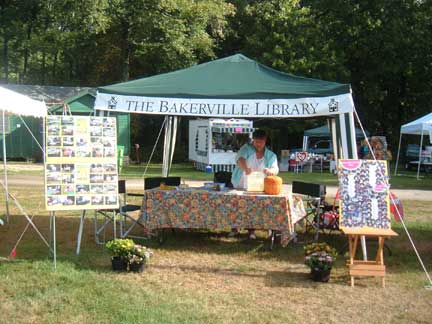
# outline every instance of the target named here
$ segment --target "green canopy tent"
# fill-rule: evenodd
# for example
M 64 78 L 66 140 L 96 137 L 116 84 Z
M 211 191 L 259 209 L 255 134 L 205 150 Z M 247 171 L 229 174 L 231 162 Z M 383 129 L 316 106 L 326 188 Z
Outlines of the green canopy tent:
M 165 137 L 163 171 L 164 176 L 168 175 L 174 149 L 178 116 L 216 117 L 223 118 L 287 118 L 329 116 L 337 156 L 345 158 L 357 158 L 354 128 L 354 106 L 349 85 L 295 76 L 272 69 L 240 54 L 232 56 L 168 73 L 98 88 L 95 106 L 96 110 L 162 115 L 165 115 Z
M 307 151 L 308 146 L 308 142 L 311 137 L 324 138 L 331 138 L 331 133 L 329 125 L 325 125 L 311 129 L 306 130 L 304 131 L 303 142 L 303 151 Z M 364 138 L 364 134 L 360 128 L 355 128 L 355 131 L 356 139 Z M 369 134 L 366 130 L 366 136 L 369 136 Z

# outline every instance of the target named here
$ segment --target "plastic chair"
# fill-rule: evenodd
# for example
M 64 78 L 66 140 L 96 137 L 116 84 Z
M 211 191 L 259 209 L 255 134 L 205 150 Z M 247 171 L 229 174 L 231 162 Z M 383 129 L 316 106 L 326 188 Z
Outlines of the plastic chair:
M 294 159 L 290 159 L 289 161 L 288 168 L 289 172 L 291 170 L 296 173 L 298 173 L 302 171 L 302 164 Z

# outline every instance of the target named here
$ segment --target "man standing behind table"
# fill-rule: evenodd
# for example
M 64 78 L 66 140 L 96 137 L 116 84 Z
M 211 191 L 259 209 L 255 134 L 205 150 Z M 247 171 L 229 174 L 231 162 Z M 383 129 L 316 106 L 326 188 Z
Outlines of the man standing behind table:
M 246 144 L 241 147 L 237 154 L 236 161 L 236 166 L 233 172 L 231 181 L 234 187 L 238 189 L 242 189 L 246 188 L 246 175 L 248 175 L 252 172 L 263 172 L 266 176 L 277 175 L 279 171 L 276 154 L 274 153 L 265 146 L 267 138 L 265 131 L 261 130 L 254 130 L 252 144 Z M 256 239 L 253 229 L 248 229 L 250 239 Z M 237 234 L 237 230 L 234 229 L 229 236 L 233 236 Z

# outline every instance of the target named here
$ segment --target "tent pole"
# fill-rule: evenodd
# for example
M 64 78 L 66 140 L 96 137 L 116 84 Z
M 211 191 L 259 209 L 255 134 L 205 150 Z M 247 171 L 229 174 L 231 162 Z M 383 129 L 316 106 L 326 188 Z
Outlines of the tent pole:
M 421 164 L 421 157 L 423 142 L 423 127 L 422 125 L 421 137 L 419 151 L 419 158 L 417 172 L 417 180 L 419 180 L 419 176 Z
M 2 110 L 2 125 L 3 145 L 3 161 L 4 175 L 5 193 L 5 197 L 6 217 L 6 222 L 9 223 L 10 217 L 9 208 L 9 204 L 8 183 L 7 171 L 6 150 L 6 145 L 5 124 L 5 112 L 6 111 Z
M 178 118 L 180 117 L 174 116 L 172 117 L 173 123 L 172 121 L 171 140 L 170 152 L 169 167 L 168 169 L 170 173 L 170 171 L 172 164 L 173 158 L 176 142 L 177 133 L 178 123 Z
M 334 158 L 335 159 L 335 163 L 337 163 L 338 157 L 338 144 L 336 130 L 336 122 L 335 118 L 331 118 L 333 119 L 330 119 L 330 125 L 332 141 Z
M 163 177 L 167 177 L 169 173 L 169 159 L 170 155 L 171 139 L 172 119 L 171 116 L 166 116 L 165 119 L 165 128 L 164 145 L 163 156 L 162 175 Z
M 303 143 L 302 150 L 303 152 L 307 151 L 308 136 L 303 136 Z
M 356 133 L 354 119 L 353 113 L 349 113 L 348 118 L 349 125 L 350 143 L 347 144 L 351 146 L 351 156 L 350 158 L 354 159 L 358 159 L 358 153 L 356 141 Z
M 396 177 L 398 165 L 400 155 L 400 151 L 402 136 L 402 130 L 401 128 L 400 135 L 398 150 L 396 162 L 394 174 Z

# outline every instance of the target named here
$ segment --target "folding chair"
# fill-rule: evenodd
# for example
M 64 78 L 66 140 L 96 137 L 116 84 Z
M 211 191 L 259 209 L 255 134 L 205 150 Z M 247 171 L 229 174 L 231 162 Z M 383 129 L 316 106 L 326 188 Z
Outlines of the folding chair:
M 94 215 L 94 232 L 95 240 L 96 244 L 106 244 L 106 231 L 107 227 L 111 222 L 113 225 L 113 238 L 114 240 L 117 236 L 116 215 L 121 211 L 117 208 L 115 209 L 101 209 L 95 210 Z M 125 190 L 125 180 L 119 180 L 118 182 L 119 194 L 122 194 Z M 102 224 L 100 225 L 99 216 L 103 216 Z
M 324 185 L 297 181 L 293 181 L 292 186 L 292 193 L 299 194 L 306 197 L 302 199 L 306 204 L 306 215 L 303 219 L 305 220 L 305 232 L 307 232 L 311 229 L 316 229 L 315 240 L 318 240 L 319 234 L 319 218 L 322 212 L 323 204 L 325 200 L 326 190 L 326 186 Z
M 142 215 L 137 217 L 130 214 L 141 209 L 141 205 L 129 205 L 126 201 L 127 196 L 136 197 L 143 197 L 145 194 L 127 194 L 124 186 L 124 196 L 123 200 L 124 204 L 120 208 L 119 214 L 121 215 L 120 222 L 120 235 L 122 238 L 129 237 L 143 239 L 148 239 L 150 235 L 144 236 L 131 235 L 131 232 L 137 225 L 145 229 L 145 227 L 142 222 Z M 144 190 L 147 190 L 159 187 L 161 183 L 172 186 L 176 186 L 180 185 L 181 179 L 180 177 L 154 177 L 150 178 L 144 178 Z M 120 185 L 119 190 L 120 192 Z
M 214 174 L 214 182 L 219 183 L 223 183 L 229 188 L 233 188 L 233 186 L 231 182 L 232 172 L 226 171 L 219 171 Z
M 165 183 L 167 185 L 172 186 L 176 186 L 180 185 L 181 181 L 181 177 L 153 177 L 149 178 L 145 178 L 144 181 L 144 190 L 147 190 L 159 187 L 161 183 Z
M 339 231 L 339 207 L 337 202 L 340 199 L 339 190 L 338 190 L 334 199 L 333 204 L 329 204 L 322 200 L 322 212 L 319 216 L 319 229 L 321 229 L 323 233 L 329 235 L 335 231 Z
M 120 207 L 117 214 L 120 214 L 120 237 L 123 238 L 127 237 L 142 238 L 137 236 L 130 236 L 129 233 L 135 226 L 139 220 L 139 216 L 135 218 L 131 213 L 141 210 L 141 205 L 129 204 L 127 201 L 128 196 L 131 197 L 143 197 L 143 194 L 137 194 L 127 193 L 126 188 L 126 180 L 120 180 L 119 183 Z M 133 224 L 129 227 L 125 227 L 127 226 L 127 220 L 131 220 Z

